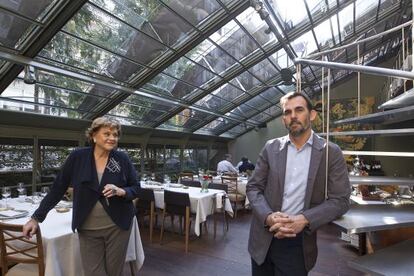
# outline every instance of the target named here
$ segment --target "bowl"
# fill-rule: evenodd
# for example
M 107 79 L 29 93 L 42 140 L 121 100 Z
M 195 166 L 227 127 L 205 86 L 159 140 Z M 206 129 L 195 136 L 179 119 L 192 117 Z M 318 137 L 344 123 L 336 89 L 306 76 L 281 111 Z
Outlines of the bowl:
M 54 209 L 59 213 L 64 213 L 69 211 L 70 209 L 71 208 L 62 207 L 58 207 Z

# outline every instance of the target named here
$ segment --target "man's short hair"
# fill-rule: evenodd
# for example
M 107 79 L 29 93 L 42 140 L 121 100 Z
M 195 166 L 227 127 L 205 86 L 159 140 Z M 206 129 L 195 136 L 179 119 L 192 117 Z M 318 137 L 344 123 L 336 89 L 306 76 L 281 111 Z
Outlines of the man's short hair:
M 241 161 L 246 162 L 248 161 L 248 158 L 245 156 L 244 155 L 241 159 Z
M 306 100 L 308 110 L 310 111 L 314 109 L 312 103 L 312 102 L 307 94 L 293 91 L 291 92 L 289 92 L 282 97 L 281 97 L 280 101 L 280 105 L 283 110 L 283 105 L 289 100 L 297 97 L 301 97 Z
M 224 159 L 227 159 L 232 157 L 232 155 L 230 154 L 224 154 Z

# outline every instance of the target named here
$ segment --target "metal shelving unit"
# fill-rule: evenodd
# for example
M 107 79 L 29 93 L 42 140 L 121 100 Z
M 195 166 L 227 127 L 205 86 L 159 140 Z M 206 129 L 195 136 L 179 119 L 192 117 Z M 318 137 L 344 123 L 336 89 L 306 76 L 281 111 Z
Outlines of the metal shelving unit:
M 389 110 L 366 115 L 340 120 L 333 122 L 333 124 L 347 124 L 351 123 L 368 124 L 389 124 L 394 123 L 401 122 L 414 119 L 414 106 L 405 107 L 391 110 Z
M 414 185 L 414 178 L 395 177 L 379 176 L 349 176 L 350 182 L 353 185 L 391 185 L 406 186 L 413 187 Z

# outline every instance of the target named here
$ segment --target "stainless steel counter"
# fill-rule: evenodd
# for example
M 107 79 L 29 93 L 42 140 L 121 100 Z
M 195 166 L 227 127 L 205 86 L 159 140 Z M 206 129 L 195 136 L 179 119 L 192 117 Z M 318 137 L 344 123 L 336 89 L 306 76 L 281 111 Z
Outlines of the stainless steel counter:
M 383 205 L 361 205 L 353 204 L 348 212 L 342 217 L 332 222 L 349 234 L 358 234 L 359 238 L 359 252 L 361 256 L 367 253 L 367 232 L 371 232 L 376 231 L 414 226 L 414 205 L 409 204 L 405 205 L 393 205 L 389 204 Z
M 333 222 L 349 234 L 362 233 L 397 228 L 414 226 L 414 205 L 401 205 L 397 206 L 389 204 L 385 205 L 351 205 L 350 210 L 342 217 L 334 221 Z
M 414 275 L 414 240 L 408 240 L 377 251 L 375 253 L 363 256 L 349 262 L 349 266 L 361 271 L 375 275 L 400 276 Z

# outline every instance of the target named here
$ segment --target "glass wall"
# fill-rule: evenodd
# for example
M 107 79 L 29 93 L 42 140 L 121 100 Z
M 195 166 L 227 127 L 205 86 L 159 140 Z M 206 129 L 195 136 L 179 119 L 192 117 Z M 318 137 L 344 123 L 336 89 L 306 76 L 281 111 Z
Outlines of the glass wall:
M 165 158 L 164 168 L 164 172 L 168 174 L 177 173 L 181 171 L 181 165 L 180 154 L 181 150 L 177 146 L 167 145 L 166 147 L 165 154 L 166 160 Z
M 144 150 L 140 144 L 131 144 L 121 144 L 118 150 L 125 152 L 129 157 L 140 176 L 144 174 L 155 177 L 157 181 L 162 181 L 164 174 L 169 175 L 173 181 L 177 179 L 180 172 L 185 171 L 193 172 L 197 174 L 199 170 L 208 170 L 208 150 L 206 145 L 189 145 L 185 149 L 181 149 L 179 145 L 163 144 L 149 144 Z M 32 186 L 33 179 L 32 175 L 34 160 L 34 149 L 33 145 L 10 145 L 4 144 L 0 146 L 0 185 L 16 186 L 18 182 L 23 182 L 28 187 Z M 68 141 L 68 146 L 54 145 L 56 141 L 46 140 L 39 140 L 39 154 L 38 167 L 35 180 L 37 186 L 49 185 L 52 184 L 69 154 L 76 148 L 76 141 Z M 31 143 L 27 139 L 26 144 Z
M 33 154 L 33 145 L 12 145 L 2 144 L 0 147 L 0 186 L 15 186 L 19 182 L 32 183 Z
M 74 150 L 74 147 L 60 146 L 40 146 L 40 158 L 41 156 L 40 163 L 41 167 L 40 182 L 42 183 L 53 182 L 57 175 L 61 167 L 64 163 L 66 159 L 70 152 Z

